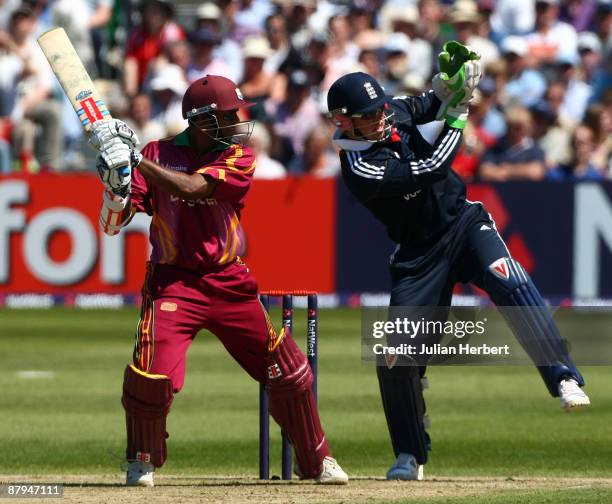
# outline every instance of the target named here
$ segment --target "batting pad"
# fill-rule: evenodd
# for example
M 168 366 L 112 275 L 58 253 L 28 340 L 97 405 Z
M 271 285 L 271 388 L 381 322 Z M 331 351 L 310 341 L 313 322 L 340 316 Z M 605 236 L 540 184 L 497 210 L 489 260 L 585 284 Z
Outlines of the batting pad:
M 165 461 L 167 456 L 166 441 L 168 434 L 166 430 L 166 418 L 169 412 L 173 399 L 173 392 L 171 380 L 166 375 L 152 375 L 139 370 L 133 365 L 128 365 L 125 370 L 124 377 L 122 403 L 126 412 L 127 442 L 126 456 L 128 461 L 137 460 L 150 463 L 157 467 L 161 467 Z
M 331 454 L 320 421 L 315 398 L 312 390 L 313 374 L 306 358 L 291 336 L 286 326 L 279 334 L 279 340 L 266 359 L 267 375 L 266 389 L 269 399 L 269 411 L 294 446 L 297 461 L 301 475 L 305 478 L 314 478 L 321 473 L 323 459 Z
M 532 280 L 522 266 L 512 258 L 502 258 L 492 264 L 485 275 L 484 282 L 485 289 L 496 304 L 521 345 L 535 364 L 552 396 L 558 396 L 559 381 L 565 377 L 573 378 L 582 386 L 585 382 L 572 360 L 566 345 L 544 301 Z
M 423 396 L 423 383 L 421 379 L 425 368 L 417 366 L 404 366 L 400 365 L 389 368 L 383 360 L 377 364 L 377 373 L 382 401 L 394 452 L 396 457 L 401 453 L 408 453 L 413 455 L 419 464 L 426 464 L 430 447 L 429 437 L 424 427 L 425 403 Z

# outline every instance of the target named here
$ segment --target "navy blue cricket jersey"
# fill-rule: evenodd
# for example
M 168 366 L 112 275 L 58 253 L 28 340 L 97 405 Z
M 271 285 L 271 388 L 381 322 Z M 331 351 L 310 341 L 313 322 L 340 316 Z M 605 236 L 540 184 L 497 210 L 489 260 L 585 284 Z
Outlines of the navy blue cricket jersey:
M 434 121 L 440 102 L 432 91 L 419 97 L 397 97 L 390 100 L 389 105 L 395 113 L 395 129 L 390 138 L 383 142 L 374 143 L 350 139 L 336 134 L 333 141 L 341 148 L 340 155 L 343 179 L 352 194 L 384 224 L 391 239 L 405 247 L 420 247 L 431 244 L 445 232 L 454 220 L 465 203 L 466 185 L 451 168 L 451 164 L 461 144 L 462 131 L 445 125 L 433 146 L 428 143 L 417 129 L 417 125 Z

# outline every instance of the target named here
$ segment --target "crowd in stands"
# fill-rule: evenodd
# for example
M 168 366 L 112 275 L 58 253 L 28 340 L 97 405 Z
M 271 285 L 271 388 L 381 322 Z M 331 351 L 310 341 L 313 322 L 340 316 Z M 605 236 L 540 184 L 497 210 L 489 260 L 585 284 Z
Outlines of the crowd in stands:
M 257 178 L 281 178 L 288 175 L 330 177 L 339 175 L 339 162 L 331 140 L 334 127 L 326 117 L 326 92 L 335 79 L 346 73 L 362 69 L 378 79 L 390 95 L 417 95 L 429 90 L 431 78 L 437 71 L 436 58 L 446 40 L 456 39 L 480 52 L 486 73 L 474 97 L 462 147 L 453 167 L 466 181 L 553 180 L 600 180 L 612 177 L 612 2 L 601 0 L 231 0 L 201 3 L 154 0 L 0 0 L 0 172 L 93 170 L 92 155 L 79 123 L 36 43 L 36 36 L 53 27 L 63 25 L 108 103 L 112 114 L 129 122 L 143 142 L 179 133 L 187 126 L 181 115 L 181 98 L 189 83 L 206 74 L 224 75 L 238 83 L 246 99 L 256 104 L 247 112 L 256 123 L 249 143 L 258 155 Z

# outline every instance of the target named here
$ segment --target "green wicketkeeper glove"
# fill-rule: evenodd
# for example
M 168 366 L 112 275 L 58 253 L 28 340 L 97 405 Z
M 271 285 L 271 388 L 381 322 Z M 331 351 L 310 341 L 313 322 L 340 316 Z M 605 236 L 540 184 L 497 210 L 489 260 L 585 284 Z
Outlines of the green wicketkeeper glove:
M 443 50 L 438 57 L 440 72 L 433 77 L 432 84 L 433 90 L 442 103 L 438 111 L 437 119 L 445 119 L 450 126 L 461 129 L 465 127 L 467 120 L 469 101 L 474 90 L 477 86 L 482 74 L 482 66 L 479 54 L 456 41 L 450 41 L 443 46 Z

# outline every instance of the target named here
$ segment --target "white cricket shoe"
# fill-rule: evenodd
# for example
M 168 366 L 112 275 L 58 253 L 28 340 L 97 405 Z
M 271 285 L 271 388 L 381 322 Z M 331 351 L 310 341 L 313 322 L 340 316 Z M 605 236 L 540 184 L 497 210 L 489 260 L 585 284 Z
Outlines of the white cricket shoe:
M 590 405 L 590 401 L 588 397 L 578 384 L 576 380 L 570 378 L 568 379 L 564 379 L 559 382 L 559 394 L 561 406 L 565 411 L 571 411 L 579 407 Z
M 326 456 L 323 461 L 321 473 L 315 479 L 316 483 L 330 485 L 344 485 L 348 483 L 348 476 L 333 457 Z
M 387 480 L 401 480 L 410 481 L 423 480 L 424 476 L 423 465 L 418 464 L 417 460 L 412 454 L 404 453 L 400 453 L 394 465 L 389 470 L 386 475 Z
M 154 487 L 154 467 L 152 464 L 136 460 L 129 462 L 126 475 L 126 486 L 135 486 Z

